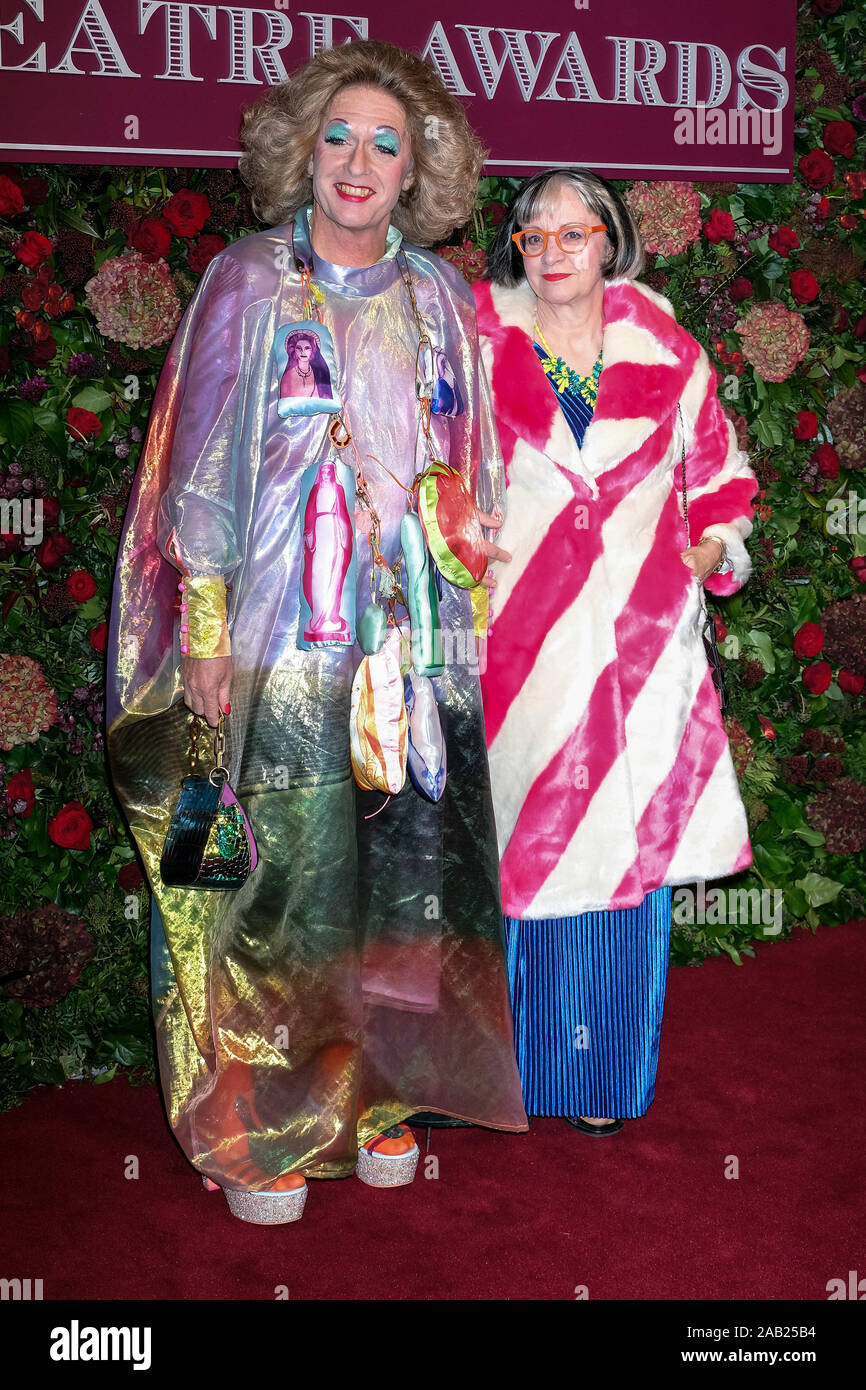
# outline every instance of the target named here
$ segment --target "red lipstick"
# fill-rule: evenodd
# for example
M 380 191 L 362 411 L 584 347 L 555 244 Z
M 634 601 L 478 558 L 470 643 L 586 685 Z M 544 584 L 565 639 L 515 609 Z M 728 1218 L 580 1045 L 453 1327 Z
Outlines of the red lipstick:
M 345 191 L 337 184 L 334 185 L 335 190 L 343 200 L 358 203 L 362 203 L 368 200 L 373 194 L 373 190 L 363 186 L 366 191 L 362 194 L 351 194 Z

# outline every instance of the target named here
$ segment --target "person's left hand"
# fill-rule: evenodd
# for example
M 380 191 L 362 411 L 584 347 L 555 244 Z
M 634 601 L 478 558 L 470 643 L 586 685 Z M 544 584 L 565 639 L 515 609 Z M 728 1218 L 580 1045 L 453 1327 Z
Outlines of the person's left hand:
M 505 518 L 497 504 L 492 515 L 476 509 L 480 525 L 499 531 Z M 511 554 L 490 541 L 485 540 L 485 547 L 489 560 L 509 562 L 512 558 Z M 481 586 L 492 589 L 497 585 L 489 569 L 480 582 Z
M 702 583 L 712 573 L 722 556 L 722 548 L 719 542 L 710 538 L 704 538 L 698 545 L 689 547 L 680 554 L 683 562 L 693 573 L 698 581 Z

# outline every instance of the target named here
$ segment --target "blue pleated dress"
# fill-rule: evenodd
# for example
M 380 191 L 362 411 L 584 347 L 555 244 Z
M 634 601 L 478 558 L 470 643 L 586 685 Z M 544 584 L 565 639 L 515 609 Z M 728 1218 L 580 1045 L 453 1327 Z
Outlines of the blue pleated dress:
M 645 1113 L 654 1097 L 669 954 L 672 889 L 666 886 L 650 893 L 636 907 L 541 920 L 504 917 L 516 1053 L 526 1111 L 531 1115 L 635 1118 Z M 579 378 L 537 343 L 535 349 L 580 447 L 593 412 L 600 363 L 591 378 Z

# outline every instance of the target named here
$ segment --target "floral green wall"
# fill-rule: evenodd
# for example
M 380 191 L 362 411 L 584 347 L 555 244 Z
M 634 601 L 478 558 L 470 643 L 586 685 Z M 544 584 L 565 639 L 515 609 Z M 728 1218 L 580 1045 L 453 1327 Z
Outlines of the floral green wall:
M 203 268 L 228 241 L 256 228 L 245 190 L 233 172 L 0 166 L 0 507 L 0 901 L 0 1109 L 33 1084 L 94 1072 L 100 1080 L 127 1066 L 139 1081 L 153 1076 L 147 1005 L 148 892 L 108 781 L 104 756 L 104 656 L 107 613 L 119 534 L 161 360 Z M 779 892 L 783 907 L 778 941 L 792 930 L 863 917 L 866 856 L 866 484 L 866 304 L 866 22 L 857 0 L 818 0 L 800 7 L 795 180 L 791 185 L 623 183 L 650 253 L 646 281 L 671 299 L 680 319 L 706 346 L 718 369 L 720 395 L 761 480 L 752 579 L 740 595 L 713 605 L 733 706 L 726 721 L 750 822 L 755 864 L 734 886 Z M 739 963 L 762 927 L 722 920 L 709 904 L 703 921 L 676 921 L 672 959 L 691 964 L 723 951 Z M 515 181 L 485 178 L 473 222 L 441 250 L 471 279 L 477 277 Z M 38 544 L 27 544 L 27 503 L 41 498 L 44 533 Z

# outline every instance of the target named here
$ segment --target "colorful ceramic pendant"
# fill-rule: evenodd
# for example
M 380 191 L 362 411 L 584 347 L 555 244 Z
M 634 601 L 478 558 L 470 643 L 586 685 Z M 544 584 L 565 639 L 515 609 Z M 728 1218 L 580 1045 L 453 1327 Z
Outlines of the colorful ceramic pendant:
M 332 457 L 305 469 L 301 479 L 299 507 L 303 530 L 303 556 L 297 645 L 301 648 L 349 646 L 354 642 L 355 598 L 355 566 L 353 517 L 355 498 L 354 470 Z
M 442 636 L 438 610 L 438 601 L 432 564 L 419 517 L 413 512 L 408 512 L 401 521 L 401 542 L 406 572 L 404 588 L 410 618 L 413 666 L 419 675 L 432 676 L 441 674 L 444 669 L 442 653 Z
M 408 743 L 408 731 L 403 679 L 400 670 L 400 632 L 395 627 L 380 650 L 363 658 L 353 679 L 350 719 L 350 751 L 353 776 L 360 787 L 396 795 L 405 783 Z
M 387 614 L 378 604 L 371 602 L 365 609 L 358 623 L 358 642 L 363 652 L 368 655 L 379 651 L 385 640 L 387 629 Z
M 418 483 L 418 512 L 430 552 L 445 578 L 459 587 L 471 588 L 482 580 L 488 568 L 488 557 L 476 507 L 459 472 L 441 461 L 435 461 L 423 474 Z
M 404 691 L 408 725 L 408 749 L 407 768 L 412 784 L 421 795 L 433 802 L 437 802 L 444 792 L 446 777 L 446 751 L 434 689 L 430 680 L 412 671 L 404 675 Z

